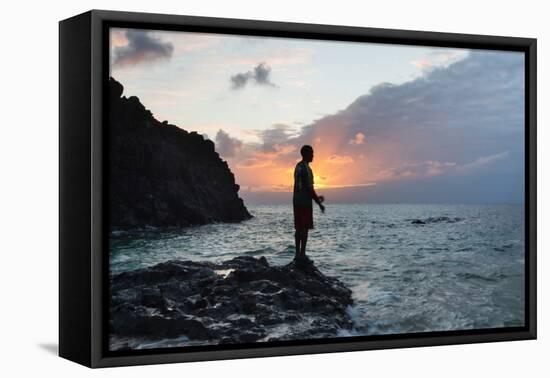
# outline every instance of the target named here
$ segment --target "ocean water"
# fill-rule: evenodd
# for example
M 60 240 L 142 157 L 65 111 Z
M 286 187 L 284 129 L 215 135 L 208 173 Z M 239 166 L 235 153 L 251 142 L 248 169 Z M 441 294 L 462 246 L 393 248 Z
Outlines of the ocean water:
M 353 292 L 354 306 L 348 310 L 355 323 L 355 329 L 338 336 L 371 335 L 524 326 L 524 207 L 520 205 L 422 205 L 328 204 L 325 215 L 314 209 L 314 228 L 309 235 L 307 253 L 323 273 L 340 278 Z M 294 257 L 294 234 L 291 206 L 272 206 L 247 206 L 255 218 L 235 224 L 215 224 L 179 229 L 162 229 L 127 232 L 112 232 L 110 239 L 110 271 L 116 273 L 152 265 L 173 259 L 218 261 L 244 255 L 266 257 L 271 265 L 284 265 Z

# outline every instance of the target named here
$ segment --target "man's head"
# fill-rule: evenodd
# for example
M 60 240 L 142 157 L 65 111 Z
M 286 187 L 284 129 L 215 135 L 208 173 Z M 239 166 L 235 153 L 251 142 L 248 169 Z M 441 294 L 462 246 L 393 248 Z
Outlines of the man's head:
M 303 159 L 304 160 L 308 162 L 312 162 L 314 154 L 313 153 L 313 148 L 309 145 L 305 145 L 301 147 L 300 152 Z

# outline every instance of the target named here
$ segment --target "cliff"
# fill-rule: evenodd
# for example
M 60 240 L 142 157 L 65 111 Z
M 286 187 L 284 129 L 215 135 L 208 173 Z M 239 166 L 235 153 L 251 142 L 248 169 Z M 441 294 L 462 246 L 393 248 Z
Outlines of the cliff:
M 163 340 L 170 339 L 170 346 L 210 344 L 241 343 L 312 338 L 337 336 L 340 330 L 352 330 L 353 324 L 347 310 L 352 303 L 351 291 L 336 278 L 325 276 L 311 263 L 290 263 L 284 266 L 270 266 L 264 257 L 237 257 L 222 263 L 200 262 L 174 260 L 158 264 L 154 266 L 121 273 L 111 277 L 110 282 L 112 296 L 110 329 L 112 349 L 132 349 L 146 345 L 160 345 Z
M 109 84 L 109 103 L 108 152 L 110 224 L 112 229 L 142 228 L 148 226 L 180 226 L 197 225 L 215 222 L 238 222 L 252 217 L 238 196 L 239 186 L 235 183 L 235 179 L 226 162 L 216 153 L 214 143 L 195 132 L 188 132 L 174 125 L 157 121 L 136 96 L 127 97 L 123 96 L 123 86 L 111 77 Z

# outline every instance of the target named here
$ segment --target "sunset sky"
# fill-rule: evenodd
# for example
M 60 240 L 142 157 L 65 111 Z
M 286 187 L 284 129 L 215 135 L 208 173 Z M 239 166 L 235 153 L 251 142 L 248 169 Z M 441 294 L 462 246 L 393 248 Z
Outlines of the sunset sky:
M 375 202 L 522 203 L 524 194 L 524 58 L 522 53 L 308 40 L 124 29 L 111 29 L 111 75 L 123 84 L 127 96 L 136 95 L 159 121 L 167 121 L 189 131 L 196 131 L 215 142 L 216 149 L 234 173 L 245 201 L 268 202 L 286 201 L 292 188 L 293 172 L 302 144 L 311 144 L 316 152 L 312 165 L 317 190 L 337 202 Z

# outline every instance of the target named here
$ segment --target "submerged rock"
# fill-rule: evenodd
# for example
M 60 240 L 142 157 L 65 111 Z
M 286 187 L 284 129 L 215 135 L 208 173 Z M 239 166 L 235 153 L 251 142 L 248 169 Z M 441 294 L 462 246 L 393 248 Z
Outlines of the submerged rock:
M 252 218 L 238 194 L 239 187 L 232 172 L 216 151 L 214 143 L 195 132 L 189 132 L 167 122 L 158 122 L 136 96 L 127 97 L 123 96 L 124 87 L 111 77 L 109 84 L 108 158 L 109 162 L 109 223 L 113 229 L 130 229 L 134 228 L 174 226 L 178 227 L 205 224 L 213 222 L 236 222 Z
M 411 220 L 411 224 L 422 225 L 433 223 L 454 223 L 459 222 L 463 220 L 463 218 L 455 217 L 440 216 L 438 217 L 430 217 L 423 219 L 413 219 Z
M 351 291 L 336 278 L 324 276 L 312 263 L 300 263 L 292 262 L 284 266 L 270 266 L 265 258 L 238 257 L 219 264 L 211 263 L 173 260 L 150 267 L 121 273 L 111 277 L 110 331 L 112 339 L 132 339 L 137 346 L 140 339 L 153 342 L 165 339 L 181 338 L 181 345 L 188 345 L 185 340 L 198 344 L 248 343 L 250 342 L 333 337 L 341 330 L 350 330 L 354 326 L 347 310 L 352 303 Z M 130 348 L 129 343 L 113 347 L 119 349 Z

